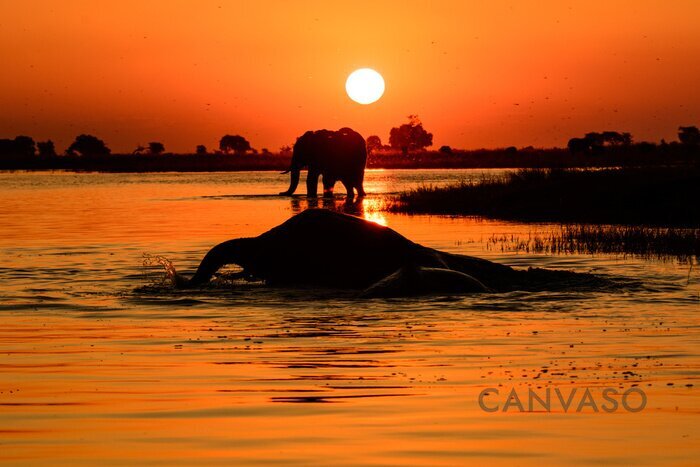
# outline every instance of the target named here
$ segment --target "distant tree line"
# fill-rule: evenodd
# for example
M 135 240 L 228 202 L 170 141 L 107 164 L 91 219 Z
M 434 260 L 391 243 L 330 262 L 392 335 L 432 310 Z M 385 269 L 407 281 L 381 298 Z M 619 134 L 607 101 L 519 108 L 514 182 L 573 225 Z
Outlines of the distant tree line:
M 573 153 L 579 153 L 598 152 L 607 146 L 630 146 L 632 143 L 632 137 L 630 133 L 622 133 L 614 131 L 605 131 L 601 133 L 595 132 L 588 133 L 582 138 L 571 138 L 567 145 L 568 149 Z
M 13 139 L 0 139 L 0 157 L 6 156 L 21 157 L 58 157 L 53 141 L 49 140 L 41 142 L 36 142 L 30 136 L 18 136 Z M 67 156 L 100 157 L 109 156 L 112 152 L 103 140 L 90 134 L 80 134 L 63 153 Z M 220 139 L 219 148 L 214 154 L 228 154 L 243 155 L 249 153 L 258 154 L 257 150 L 253 149 L 248 141 L 241 135 L 225 135 Z M 140 144 L 132 151 L 131 155 L 150 155 L 157 156 L 165 153 L 165 147 L 163 143 L 154 141 L 145 146 Z M 194 152 L 198 155 L 204 155 L 209 154 L 205 145 L 197 145 Z M 291 151 L 290 147 L 286 146 L 281 148 L 280 152 Z M 263 149 L 262 153 L 267 155 L 271 154 L 267 149 Z
M 407 123 L 391 128 L 389 135 L 389 145 L 383 145 L 379 135 L 369 135 L 366 140 L 368 154 L 375 155 L 393 151 L 406 156 L 410 153 L 421 153 L 433 144 L 433 134 L 426 131 L 417 115 L 409 115 Z M 574 155 L 596 155 L 618 150 L 633 150 L 646 153 L 653 152 L 657 146 L 653 143 L 643 142 L 635 143 L 631 134 L 627 132 L 608 131 L 586 133 L 583 137 L 576 137 L 569 140 L 567 146 L 569 152 Z M 30 136 L 18 136 L 13 139 L 0 139 L 0 157 L 35 157 L 46 158 L 57 157 L 55 146 L 52 140 L 36 142 Z M 229 154 L 240 156 L 248 154 L 270 156 L 271 152 L 266 147 L 259 153 L 244 136 L 227 134 L 219 140 L 218 149 L 210 153 L 204 145 L 196 145 L 195 154 L 201 156 L 209 154 Z M 96 157 L 109 156 L 112 152 L 103 140 L 89 134 L 80 134 L 65 151 L 65 156 Z M 662 140 L 660 146 L 675 146 L 695 150 L 700 149 L 700 131 L 697 126 L 680 126 L 678 130 L 678 141 L 669 143 Z M 164 143 L 153 141 L 144 146 L 138 145 L 131 155 L 143 155 L 158 156 L 166 153 Z M 508 155 L 514 155 L 520 152 L 531 152 L 535 150 L 531 147 L 519 149 L 512 146 L 499 150 Z M 443 156 L 454 156 L 465 152 L 453 150 L 450 146 L 442 145 L 437 152 Z M 292 154 L 292 146 L 285 145 L 279 149 L 279 155 L 286 157 Z
M 593 132 L 587 133 L 582 137 L 571 138 L 568 142 L 567 147 L 572 154 L 591 154 L 595 155 L 605 152 L 607 148 L 629 148 L 633 146 L 642 151 L 653 151 L 656 145 L 648 142 L 633 143 L 633 139 L 631 134 L 626 132 L 622 133 L 614 131 L 605 131 L 601 132 Z M 679 144 L 687 148 L 698 148 L 700 145 L 700 130 L 695 126 L 682 127 L 682 126 L 678 128 L 678 143 L 670 143 L 673 144 Z M 661 146 L 667 145 L 666 140 L 661 140 Z
M 410 152 L 421 151 L 432 145 L 433 135 L 425 130 L 421 122 L 416 115 L 410 115 L 408 123 L 390 129 L 389 145 L 383 145 L 379 136 L 371 135 L 366 139 L 368 152 L 374 154 L 394 150 L 406 155 Z M 568 141 L 567 148 L 571 154 L 587 154 L 594 155 L 621 148 L 632 148 L 644 152 L 651 152 L 657 146 L 653 143 L 644 142 L 634 143 L 632 135 L 628 132 L 608 131 L 601 132 L 590 132 L 581 137 L 572 138 Z M 678 130 L 678 142 L 669 143 L 671 145 L 678 144 L 688 149 L 695 149 L 700 148 L 700 130 L 695 126 L 680 126 Z M 439 148 L 438 153 L 447 156 L 458 153 L 449 146 L 444 145 Z M 514 155 L 519 152 L 516 147 L 511 146 L 501 150 L 506 154 Z M 533 152 L 533 147 L 523 148 L 523 152 Z M 659 143 L 663 146 L 668 144 L 663 140 Z
M 0 156 L 21 156 L 32 157 L 36 155 L 38 150 L 39 156 L 45 157 L 56 156 L 54 144 L 51 140 L 37 143 L 30 137 L 26 136 L 18 136 L 13 139 L 0 139 Z

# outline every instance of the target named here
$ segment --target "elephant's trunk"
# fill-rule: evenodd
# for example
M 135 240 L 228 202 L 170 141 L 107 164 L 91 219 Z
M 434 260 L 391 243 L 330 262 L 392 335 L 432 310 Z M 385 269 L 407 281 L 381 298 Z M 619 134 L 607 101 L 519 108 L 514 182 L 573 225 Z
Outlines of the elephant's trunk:
M 300 177 L 300 171 L 297 167 L 293 167 L 289 169 L 290 175 L 290 185 L 287 191 L 280 193 L 283 195 L 292 195 L 295 191 L 298 185 Z
M 250 239 L 236 239 L 221 243 L 212 248 L 204 257 L 194 275 L 188 280 L 182 280 L 182 278 L 176 278 L 176 285 L 180 288 L 194 287 L 200 285 L 209 281 L 216 271 L 225 265 L 230 264 L 238 264 L 242 266 L 241 262 L 245 256 L 245 242 Z

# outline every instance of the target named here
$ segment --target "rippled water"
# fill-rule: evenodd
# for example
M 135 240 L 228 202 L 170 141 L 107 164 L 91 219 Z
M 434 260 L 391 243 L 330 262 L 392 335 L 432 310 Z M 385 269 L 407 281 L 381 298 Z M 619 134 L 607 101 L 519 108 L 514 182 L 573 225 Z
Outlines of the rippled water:
M 157 273 L 143 266 L 145 255 L 164 255 L 182 272 L 191 272 L 210 246 L 230 238 L 260 234 L 309 206 L 307 199 L 273 196 L 287 185 L 286 177 L 274 173 L 176 174 L 0 173 L 0 459 L 12 464 L 149 463 L 375 464 L 455 465 L 470 462 L 497 464 L 586 463 L 691 463 L 700 456 L 698 378 L 700 289 L 697 268 L 684 264 L 604 256 L 552 256 L 505 252 L 487 248 L 491 236 L 547 231 L 548 226 L 462 218 L 391 215 L 378 210 L 386 194 L 423 184 L 441 184 L 482 174 L 467 170 L 399 171 L 368 171 L 366 187 L 371 194 L 362 204 L 344 208 L 341 198 L 318 205 L 352 212 L 391 227 L 419 243 L 452 252 L 475 255 L 519 267 L 534 266 L 569 269 L 637 279 L 643 286 L 613 292 L 523 293 L 362 301 L 330 291 L 269 289 L 256 283 L 183 292 L 152 285 Z M 488 402 L 503 407 L 512 388 L 527 402 L 527 390 L 591 390 L 600 406 L 602 388 L 643 389 L 648 406 L 639 413 L 565 410 L 555 403 L 551 412 L 483 412 L 478 403 L 479 393 L 490 386 L 501 391 Z

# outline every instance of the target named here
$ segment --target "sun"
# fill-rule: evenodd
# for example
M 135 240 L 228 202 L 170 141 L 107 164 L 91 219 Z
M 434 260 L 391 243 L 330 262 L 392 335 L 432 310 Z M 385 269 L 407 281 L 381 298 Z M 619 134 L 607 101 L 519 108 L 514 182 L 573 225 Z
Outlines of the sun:
M 385 85 L 383 77 L 375 70 L 368 68 L 363 68 L 354 71 L 348 76 L 345 87 L 348 95 L 353 101 L 364 105 L 373 103 L 382 97 L 385 89 Z

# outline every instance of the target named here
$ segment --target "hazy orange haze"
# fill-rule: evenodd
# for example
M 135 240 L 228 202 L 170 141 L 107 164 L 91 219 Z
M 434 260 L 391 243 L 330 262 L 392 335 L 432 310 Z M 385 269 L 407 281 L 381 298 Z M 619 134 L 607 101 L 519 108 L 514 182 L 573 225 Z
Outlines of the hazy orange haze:
M 224 133 L 244 134 L 255 148 L 277 150 L 307 129 L 353 127 L 366 136 L 376 133 L 386 142 L 390 127 L 404 122 L 407 114 L 418 114 L 438 145 L 469 148 L 517 145 L 554 146 L 586 131 L 610 129 L 632 132 L 636 139 L 675 139 L 677 125 L 700 125 L 700 2 L 695 0 L 637 1 L 384 2 L 190 1 L 0 1 L 0 138 L 26 134 L 38 140 L 53 138 L 60 151 L 79 133 L 92 133 L 104 139 L 114 151 L 131 151 L 138 144 L 161 140 L 169 151 L 191 152 L 198 143 L 213 148 Z M 366 107 L 352 102 L 344 92 L 346 75 L 358 67 L 373 67 L 385 76 L 386 93 L 379 102 Z

